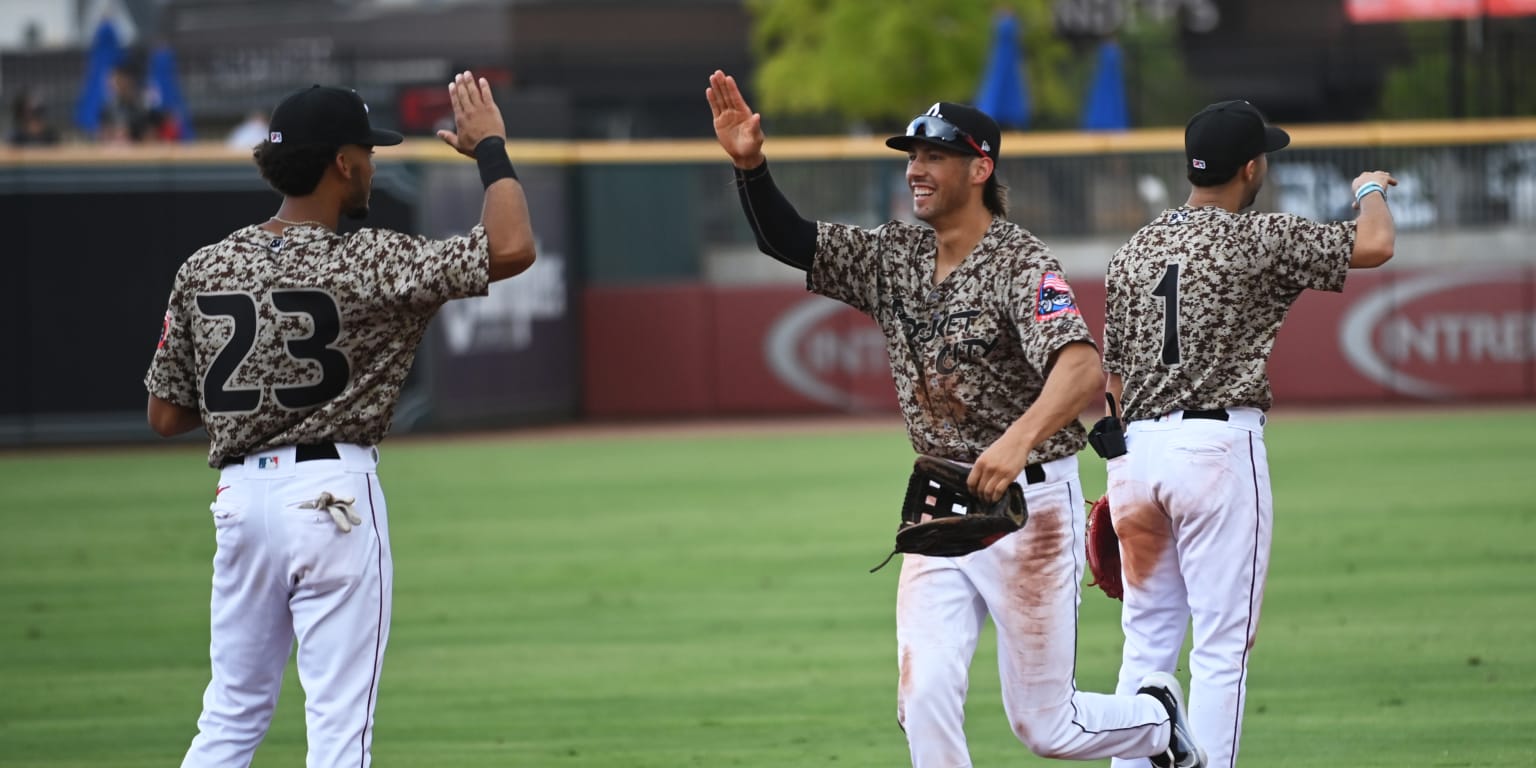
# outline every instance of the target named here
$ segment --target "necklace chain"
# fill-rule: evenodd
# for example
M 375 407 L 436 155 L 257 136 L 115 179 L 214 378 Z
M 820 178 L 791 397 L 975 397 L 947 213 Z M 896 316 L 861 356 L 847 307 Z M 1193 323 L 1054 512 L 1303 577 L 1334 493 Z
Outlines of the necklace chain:
M 311 220 L 295 221 L 285 219 L 274 215 L 270 217 L 270 220 L 291 226 L 317 226 L 326 229 L 330 228 L 321 222 Z

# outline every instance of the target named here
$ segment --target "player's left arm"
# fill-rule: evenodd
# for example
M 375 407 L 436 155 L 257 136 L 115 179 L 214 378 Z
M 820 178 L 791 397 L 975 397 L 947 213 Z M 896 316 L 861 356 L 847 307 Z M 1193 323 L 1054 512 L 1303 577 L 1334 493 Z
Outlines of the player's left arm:
M 1307 289 L 1328 292 L 1341 292 L 1353 263 L 1359 232 L 1358 222 L 1316 222 L 1293 214 L 1271 213 L 1254 215 L 1253 220 L 1260 228 L 1262 250 L 1268 263 L 1267 274 L 1284 293 L 1291 294 Z M 1366 205 L 1374 210 L 1382 202 L 1367 198 Z M 1367 231 L 1368 238 L 1375 237 Z M 1390 258 L 1390 248 L 1385 255 Z
M 1350 259 L 1350 267 L 1364 269 L 1379 267 L 1392 258 L 1395 246 L 1395 224 L 1386 199 L 1387 189 L 1398 184 L 1396 179 L 1384 171 L 1373 171 L 1360 174 L 1352 184 L 1352 193 L 1356 195 L 1354 207 L 1361 211 L 1356 221 L 1356 235 Z
M 485 190 L 482 212 L 482 223 L 488 255 L 488 281 L 494 282 L 518 275 L 531 267 L 536 258 L 536 244 L 524 189 L 518 180 L 506 152 L 504 120 L 496 104 L 488 81 L 467 71 L 456 75 L 448 90 L 454 114 L 456 131 L 439 130 L 437 136 L 465 156 L 477 160 Z
M 973 493 L 989 501 L 998 500 L 1027 464 L 1030 453 L 1036 446 L 1077 419 L 1099 395 L 1104 383 L 1104 375 L 1097 349 L 1087 340 L 1068 343 L 1054 352 L 1047 367 L 1048 372 L 1040 396 L 977 460 L 969 479 L 969 485 Z
M 162 437 L 170 437 L 190 431 L 204 425 L 200 409 L 186 407 L 163 399 L 151 393 L 148 398 L 147 417 L 151 428 Z
M 1123 393 L 1124 383 L 1122 377 L 1116 373 L 1107 373 L 1105 384 L 1105 392 L 1113 398 L 1114 403 L 1119 404 L 1123 403 Z M 1115 415 L 1110 410 L 1109 404 L 1106 401 L 1106 416 Z
M 984 499 L 997 500 L 1020 474 L 1034 448 L 1079 417 L 1092 401 L 1102 396 L 1104 374 L 1099 354 L 1061 267 L 1042 243 L 1024 244 L 1024 249 L 1034 249 L 1024 259 L 1035 266 L 1018 274 L 1007 298 L 1009 319 L 1016 328 L 1025 359 L 1044 377 L 1041 394 L 978 459 L 969 480 L 972 491 Z
M 1104 390 L 1118 406 L 1123 406 L 1124 381 L 1121 374 L 1126 368 L 1125 360 L 1127 354 L 1119 325 L 1126 313 L 1124 306 L 1129 297 L 1124 278 L 1115 279 L 1122 274 L 1123 264 L 1122 259 L 1128 258 L 1127 248 L 1123 247 L 1112 259 L 1106 273 L 1106 309 L 1103 327 L 1102 365 L 1105 373 Z M 1106 401 L 1106 416 L 1113 415 Z
M 161 335 L 144 382 L 148 393 L 147 420 L 151 428 L 162 437 L 169 437 L 187 432 L 203 425 L 198 384 L 194 361 L 195 356 L 190 321 L 191 313 L 189 295 L 183 288 L 185 275 L 189 267 L 185 265 L 179 269 L 163 323 Z

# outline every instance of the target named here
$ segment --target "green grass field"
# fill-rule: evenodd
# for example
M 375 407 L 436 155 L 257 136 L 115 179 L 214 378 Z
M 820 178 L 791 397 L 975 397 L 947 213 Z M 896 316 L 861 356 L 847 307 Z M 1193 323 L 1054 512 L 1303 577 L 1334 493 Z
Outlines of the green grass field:
M 379 766 L 899 766 L 908 760 L 895 719 L 894 566 L 868 574 L 888 549 L 911 452 L 895 422 L 888 427 L 799 434 L 559 436 L 385 443 L 380 473 L 390 504 L 396 575 L 394 620 L 378 711 L 375 755 Z M 1252 674 L 1243 754 L 1248 767 L 1536 766 L 1536 409 L 1419 414 L 1280 416 L 1268 434 L 1277 503 L 1274 561 Z M 0 454 L 0 760 L 2 766 L 176 766 L 192 733 L 207 675 L 207 606 L 213 539 L 207 511 L 216 475 L 201 465 L 201 448 L 184 444 L 131 450 Z M 1012 738 L 999 703 L 994 647 L 989 635 L 976 655 L 968 718 L 974 761 L 984 767 L 1040 762 Z M 1118 605 L 1093 590 L 1083 596 L 1079 687 L 1111 690 L 1119 658 Z M 302 693 L 291 669 L 277 715 L 256 766 L 298 766 L 303 754 Z M 1082 474 L 1090 497 L 1104 489 L 1102 462 L 1086 454 Z

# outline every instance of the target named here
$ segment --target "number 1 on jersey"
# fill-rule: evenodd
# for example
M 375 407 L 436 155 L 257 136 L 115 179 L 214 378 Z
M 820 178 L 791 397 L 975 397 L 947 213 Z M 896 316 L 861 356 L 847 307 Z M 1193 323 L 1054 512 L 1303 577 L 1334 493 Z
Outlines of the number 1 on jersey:
M 1169 366 L 1178 365 L 1181 361 L 1181 352 L 1178 333 L 1179 285 L 1179 263 L 1167 263 L 1162 278 L 1151 294 L 1162 297 L 1164 301 L 1164 330 L 1161 357 L 1162 363 Z

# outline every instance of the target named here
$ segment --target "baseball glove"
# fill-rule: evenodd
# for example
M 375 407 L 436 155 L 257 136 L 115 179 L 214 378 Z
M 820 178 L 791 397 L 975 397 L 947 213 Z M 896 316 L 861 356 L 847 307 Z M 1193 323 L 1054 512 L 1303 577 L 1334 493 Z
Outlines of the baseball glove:
M 921 454 L 915 461 L 902 508 L 902 522 L 897 532 L 895 546 L 891 556 L 870 572 L 879 571 L 897 552 L 942 557 L 956 557 L 985 548 L 1008 534 L 1021 529 L 1027 520 L 1027 511 L 1022 490 L 1017 483 L 1011 484 L 1002 498 L 995 502 L 987 502 L 973 496 L 966 482 L 972 468 L 964 464 Z
M 1123 599 L 1122 571 L 1118 538 L 1113 526 L 1107 494 L 1091 505 L 1088 514 L 1086 544 L 1086 559 L 1093 578 L 1088 586 L 1097 586 L 1110 598 Z

